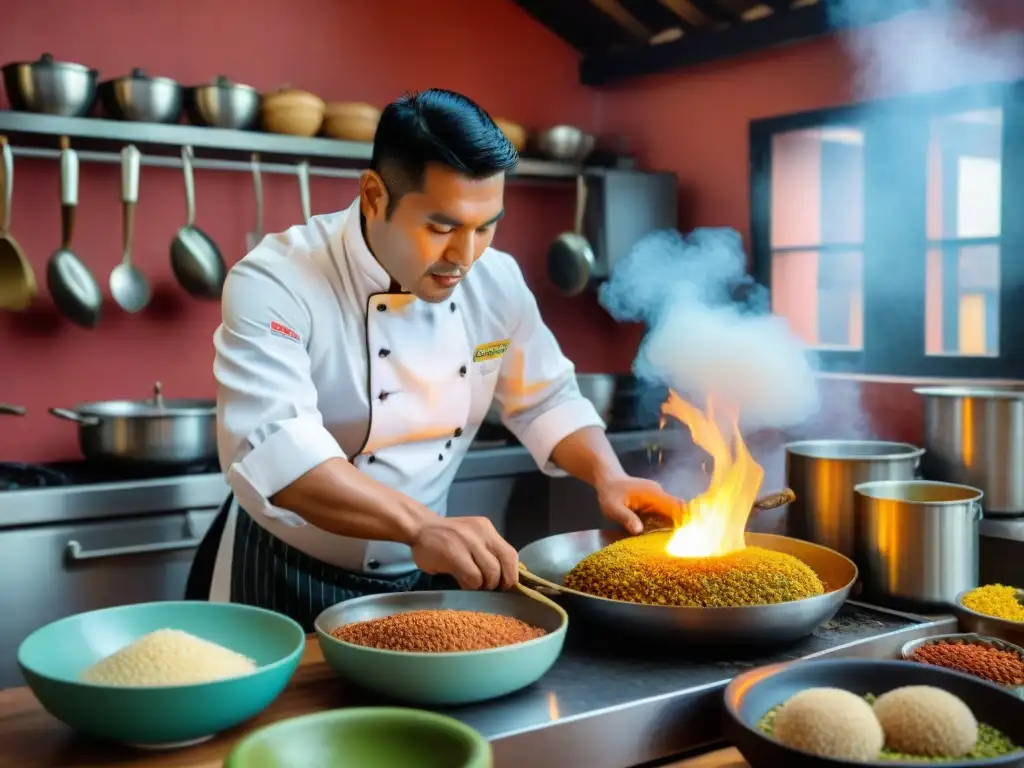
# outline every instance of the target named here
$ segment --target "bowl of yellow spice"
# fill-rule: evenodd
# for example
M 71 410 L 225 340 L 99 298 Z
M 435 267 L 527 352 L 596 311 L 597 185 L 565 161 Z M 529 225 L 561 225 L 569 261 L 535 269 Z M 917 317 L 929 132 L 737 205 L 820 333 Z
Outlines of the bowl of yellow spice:
M 993 584 L 979 587 L 960 593 L 956 598 L 953 607 L 962 631 L 993 637 L 1018 645 L 1024 645 L 1024 590 L 1012 586 Z

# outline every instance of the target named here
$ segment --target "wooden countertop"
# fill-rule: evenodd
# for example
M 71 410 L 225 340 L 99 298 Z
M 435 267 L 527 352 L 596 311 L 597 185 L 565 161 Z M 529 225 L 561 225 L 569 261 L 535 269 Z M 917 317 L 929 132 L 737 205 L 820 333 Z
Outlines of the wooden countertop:
M 98 768 L 110 766 L 125 768 L 219 768 L 237 740 L 251 731 L 280 720 L 311 712 L 335 708 L 342 706 L 341 682 L 324 661 L 316 640 L 312 637 L 307 640 L 305 651 L 295 675 L 285 690 L 269 708 L 256 718 L 197 746 L 181 750 L 148 752 L 97 741 L 79 735 L 44 711 L 29 689 L 24 687 L 0 691 L 0 748 L 3 764 L 27 768 Z M 746 768 L 746 764 L 735 750 L 728 749 L 679 762 L 663 768 Z
M 144 751 L 92 740 L 78 734 L 46 713 L 27 687 L 0 691 L 0 750 L 3 764 L 27 768 L 96 768 L 111 766 L 126 768 L 166 768 L 170 767 L 221 768 L 223 761 L 239 738 L 256 729 L 277 721 L 299 715 L 341 706 L 341 684 L 335 673 L 325 663 L 315 639 L 310 638 L 295 675 L 285 690 L 271 706 L 257 717 L 200 745 L 185 749 L 169 751 Z

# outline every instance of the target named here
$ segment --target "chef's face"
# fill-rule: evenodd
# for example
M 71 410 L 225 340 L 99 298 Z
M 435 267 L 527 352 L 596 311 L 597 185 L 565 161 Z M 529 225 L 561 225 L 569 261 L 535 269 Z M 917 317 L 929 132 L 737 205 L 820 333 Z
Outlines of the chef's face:
M 388 215 L 391 192 L 377 173 L 369 171 L 361 178 L 361 209 L 366 221 L 367 239 L 376 258 L 393 279 L 405 290 L 428 302 L 444 302 L 493 239 L 496 226 L 503 214 L 504 173 L 500 173 L 483 179 L 468 178 L 442 165 L 432 164 L 427 166 L 421 189 L 405 191 Z

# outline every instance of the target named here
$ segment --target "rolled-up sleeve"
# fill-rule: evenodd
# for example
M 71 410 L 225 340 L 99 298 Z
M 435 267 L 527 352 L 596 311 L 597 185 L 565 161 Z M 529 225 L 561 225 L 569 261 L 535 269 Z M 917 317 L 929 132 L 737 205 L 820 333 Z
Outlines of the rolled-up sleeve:
M 294 525 L 305 524 L 300 516 L 269 503 L 273 495 L 325 461 L 346 456 L 324 424 L 318 408 L 318 395 L 311 376 L 311 364 L 307 346 L 310 335 L 311 317 L 307 302 L 289 284 L 302 285 L 302 274 L 287 261 L 272 268 L 251 255 L 232 269 L 225 284 L 222 299 L 222 324 L 214 334 L 215 356 L 214 371 L 218 386 L 218 446 L 221 466 L 241 506 L 254 515 L 260 513 Z
M 541 470 L 552 477 L 565 474 L 551 462 L 551 455 L 555 447 L 566 437 L 582 428 L 594 426 L 604 429 L 605 425 L 591 402 L 582 396 L 577 383 L 574 364 L 564 356 L 554 336 L 542 320 L 535 298 L 529 289 L 517 264 L 507 256 L 507 297 L 511 311 L 510 348 L 503 357 L 494 395 L 501 408 L 502 421 L 527 449 Z

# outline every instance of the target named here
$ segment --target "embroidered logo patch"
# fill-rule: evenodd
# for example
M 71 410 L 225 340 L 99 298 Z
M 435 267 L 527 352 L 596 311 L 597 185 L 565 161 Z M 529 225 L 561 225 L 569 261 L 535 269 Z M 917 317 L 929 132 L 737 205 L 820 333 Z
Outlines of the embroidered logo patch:
M 485 361 L 498 359 L 503 356 L 510 346 L 510 339 L 505 339 L 479 345 L 474 349 L 473 358 L 473 363 L 480 363 Z
M 301 343 L 301 337 L 297 333 L 287 326 L 273 320 L 270 325 L 271 333 L 293 341 L 297 343 Z

